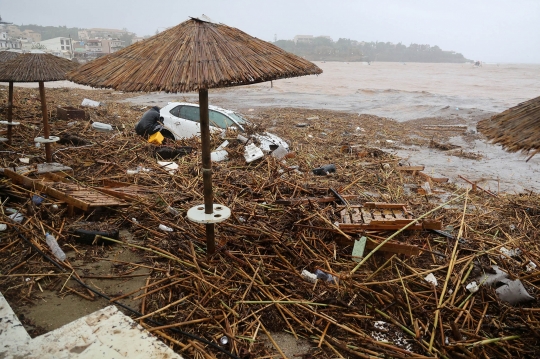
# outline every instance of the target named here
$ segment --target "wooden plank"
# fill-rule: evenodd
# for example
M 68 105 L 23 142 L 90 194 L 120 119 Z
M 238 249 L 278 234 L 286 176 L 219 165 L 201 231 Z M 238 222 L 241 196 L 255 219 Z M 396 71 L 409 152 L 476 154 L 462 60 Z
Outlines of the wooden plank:
M 406 219 L 406 217 L 404 215 L 402 210 L 396 209 L 392 209 L 392 212 L 394 216 L 397 220 L 402 219 Z
M 392 253 L 403 254 L 407 256 L 418 255 L 421 253 L 421 249 L 417 246 L 393 241 L 389 241 L 382 246 L 379 251 Z M 381 243 L 373 240 L 367 240 L 365 248 L 368 249 L 374 249 Z
M 383 209 L 382 213 L 383 213 L 384 218 L 388 220 L 389 219 L 390 219 L 394 220 L 395 218 L 393 214 L 392 210 L 388 209 Z
M 364 225 L 365 224 L 369 224 L 372 220 L 373 218 L 370 211 L 363 208 L 361 208 L 361 212 Z
M 410 172 L 419 171 L 423 171 L 425 167 L 426 166 L 396 166 L 396 170 L 401 171 L 412 171 Z
M 427 180 L 428 180 L 439 183 L 445 183 L 449 181 L 449 178 L 443 177 L 437 178 L 430 176 L 427 174 L 423 172 L 418 172 L 418 174 Z
M 363 223 L 362 217 L 361 210 L 359 207 L 355 207 L 351 209 L 352 214 L 351 212 L 352 223 Z
M 349 213 L 347 209 L 345 209 L 340 212 L 342 222 L 346 224 L 350 224 L 351 222 L 350 214 Z
M 338 199 L 334 196 L 329 196 L 327 197 L 307 197 L 297 198 L 283 199 L 279 199 L 274 202 L 275 204 L 288 205 L 306 204 L 310 202 L 319 203 L 324 203 L 333 202 Z M 341 195 L 345 200 L 355 199 L 359 196 L 353 195 Z
M 380 221 L 384 220 L 383 216 L 381 211 L 377 209 L 376 209 L 372 211 L 373 220 L 376 221 Z
M 405 204 L 399 203 L 395 203 L 375 202 L 366 202 L 365 204 L 364 202 L 364 207 L 369 208 L 389 209 L 401 209 L 407 205 Z

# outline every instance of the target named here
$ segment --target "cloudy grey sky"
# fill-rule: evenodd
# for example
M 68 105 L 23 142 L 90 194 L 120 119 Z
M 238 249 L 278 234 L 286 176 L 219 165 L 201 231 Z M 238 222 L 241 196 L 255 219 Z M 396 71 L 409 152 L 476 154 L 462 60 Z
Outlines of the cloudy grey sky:
M 92 27 L 125 28 L 140 35 L 153 35 L 156 31 L 179 24 L 192 16 L 206 15 L 214 20 L 237 28 L 263 40 L 272 41 L 276 35 L 278 39 L 291 39 L 296 35 L 328 35 L 334 39 L 345 38 L 362 41 L 383 41 L 437 45 L 443 49 L 460 52 L 469 59 L 493 62 L 540 63 L 540 0 L 265 0 L 31 0 L 0 0 L 0 14 L 4 20 L 18 25 L 31 24 L 88 28 Z

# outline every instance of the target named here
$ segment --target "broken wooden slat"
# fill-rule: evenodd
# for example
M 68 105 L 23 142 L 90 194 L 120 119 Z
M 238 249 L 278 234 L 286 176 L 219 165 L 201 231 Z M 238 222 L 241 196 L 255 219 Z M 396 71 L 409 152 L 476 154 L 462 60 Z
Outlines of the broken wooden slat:
M 439 183 L 445 183 L 449 181 L 449 178 L 443 177 L 438 178 L 430 176 L 427 174 L 423 172 L 418 172 L 418 176 L 419 175 L 427 180 L 428 180 Z
M 401 171 L 411 171 L 409 172 L 423 171 L 425 167 L 426 166 L 421 165 L 419 166 L 398 166 L 397 165 L 396 170 Z
M 280 199 L 275 201 L 276 204 L 287 205 L 291 205 L 306 204 L 311 202 L 322 203 L 334 202 L 337 198 L 334 196 L 329 196 L 327 197 L 306 197 L 298 198 L 284 199 Z M 357 195 L 342 195 L 343 198 L 348 200 L 357 198 Z
M 363 204 L 365 208 L 371 208 L 388 209 L 392 209 L 396 208 L 397 209 L 401 209 L 407 205 L 405 204 L 399 203 L 395 203 L 375 202 L 367 202 Z

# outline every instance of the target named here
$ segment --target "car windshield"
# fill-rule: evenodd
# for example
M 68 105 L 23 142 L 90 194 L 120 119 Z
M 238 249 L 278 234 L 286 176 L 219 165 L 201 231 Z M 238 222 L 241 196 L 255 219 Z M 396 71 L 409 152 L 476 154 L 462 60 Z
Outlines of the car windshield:
M 229 116 L 235 120 L 240 125 L 249 123 L 249 121 L 244 118 L 240 115 L 236 113 L 232 112 L 234 113 L 229 113 Z

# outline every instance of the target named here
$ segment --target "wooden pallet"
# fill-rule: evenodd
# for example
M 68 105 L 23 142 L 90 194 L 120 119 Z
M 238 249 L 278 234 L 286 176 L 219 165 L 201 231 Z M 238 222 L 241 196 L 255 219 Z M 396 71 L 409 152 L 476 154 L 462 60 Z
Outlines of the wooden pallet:
M 407 208 L 405 204 L 398 204 L 375 202 L 366 202 L 363 206 L 357 205 L 349 206 L 340 212 L 341 218 L 339 225 L 339 229 L 345 232 L 353 233 L 368 230 L 398 230 L 414 221 L 414 218 Z M 406 229 L 410 230 L 437 229 L 442 229 L 442 225 L 441 221 L 423 220 L 413 224 Z
M 141 199 L 141 197 L 147 197 L 152 194 L 156 193 L 156 190 L 146 187 L 136 185 L 128 183 L 110 180 L 103 180 L 102 182 L 103 186 L 94 188 L 99 191 L 110 195 L 119 198 L 130 201 Z
M 127 206 L 130 204 L 123 200 L 98 191 L 93 188 L 84 186 L 80 184 L 73 182 L 53 173 L 45 174 L 42 178 L 34 179 L 24 176 L 8 169 L 4 169 L 4 175 L 8 177 L 14 182 L 32 190 L 39 191 L 51 197 L 67 203 L 71 211 L 73 207 L 78 208 L 84 211 L 99 207 L 110 207 Z

